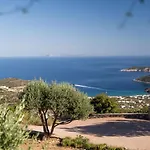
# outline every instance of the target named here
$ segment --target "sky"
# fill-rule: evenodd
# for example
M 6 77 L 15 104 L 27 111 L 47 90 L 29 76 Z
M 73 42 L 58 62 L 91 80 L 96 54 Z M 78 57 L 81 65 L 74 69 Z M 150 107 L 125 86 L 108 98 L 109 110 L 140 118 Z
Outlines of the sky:
M 133 0 L 39 0 L 30 8 L 28 13 L 24 14 L 20 12 L 4 15 L 0 15 L 0 57 L 31 56 L 44 56 L 48 55 L 55 56 L 150 56 L 150 0 L 145 0 L 146 4 L 137 4 L 134 10 L 134 16 L 128 20 L 124 27 L 120 29 L 118 27 L 124 19 L 125 15 Z M 23 6 L 27 4 L 29 0 L 0 0 L 0 12 L 6 12 L 13 9 L 15 7 Z

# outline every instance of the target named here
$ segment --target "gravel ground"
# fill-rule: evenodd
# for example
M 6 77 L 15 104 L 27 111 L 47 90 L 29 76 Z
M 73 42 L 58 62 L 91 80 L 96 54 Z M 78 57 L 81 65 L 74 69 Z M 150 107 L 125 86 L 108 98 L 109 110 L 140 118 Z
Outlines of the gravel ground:
M 116 146 L 122 146 L 130 149 L 137 150 L 150 150 L 150 121 L 135 119 L 115 118 L 100 118 L 96 119 L 90 119 L 83 121 L 74 121 L 71 123 L 67 125 L 62 125 L 58 126 L 55 130 L 54 135 L 62 138 L 67 136 L 74 137 L 77 135 L 82 135 L 88 138 L 89 138 L 92 143 L 105 143 L 109 145 Z M 40 126 L 29 126 L 29 129 L 37 131 L 42 131 L 42 127 Z

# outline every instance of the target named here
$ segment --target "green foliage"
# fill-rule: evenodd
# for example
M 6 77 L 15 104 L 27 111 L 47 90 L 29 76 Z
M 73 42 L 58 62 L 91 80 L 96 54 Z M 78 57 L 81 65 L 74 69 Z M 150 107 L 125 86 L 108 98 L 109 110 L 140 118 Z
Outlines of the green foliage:
M 89 146 L 90 144 L 89 143 L 89 139 L 86 138 L 80 135 L 78 136 L 74 139 L 70 138 L 71 137 L 67 137 L 63 139 L 62 138 L 61 145 L 61 146 L 68 147 L 66 146 L 70 147 L 79 148 L 84 148 Z
M 3 150 L 14 150 L 18 148 L 19 144 L 21 144 L 28 136 L 28 134 L 27 134 L 24 126 L 23 128 L 20 124 L 22 121 L 24 115 L 23 114 L 24 105 L 22 102 L 21 104 L 17 106 L 13 109 L 11 109 L 7 106 L 9 105 L 0 105 L 0 149 Z
M 97 113 L 113 113 L 117 111 L 117 104 L 116 99 L 112 98 L 110 98 L 106 95 L 105 94 L 102 94 L 98 95 L 94 98 L 91 100 L 91 103 L 94 107 L 94 111 Z
M 142 108 L 140 112 L 144 113 L 148 113 L 149 112 L 149 108 L 150 107 L 146 106 Z
M 88 97 L 88 96 L 74 88 L 73 86 L 67 83 L 58 83 L 60 84 L 53 82 L 53 83 L 49 85 L 45 82 L 42 80 L 35 80 L 31 82 L 30 82 L 24 90 L 19 96 L 19 98 L 24 99 L 26 104 L 26 108 L 32 110 L 37 110 L 41 119 L 41 120 L 43 127 L 44 133 L 48 134 L 49 136 L 48 121 L 47 119 L 48 113 L 52 116 L 54 117 L 50 134 L 50 136 L 53 132 L 55 127 L 60 124 L 69 122 L 76 119 L 84 119 L 88 117 L 89 115 L 93 110 L 93 108 Z
M 61 144 L 61 146 L 65 147 L 69 146 L 67 147 L 71 147 L 73 142 L 71 138 L 72 137 L 64 137 L 66 138 L 62 139 Z
M 40 79 L 41 80 L 35 80 L 30 82 L 26 87 L 22 93 L 20 93 L 19 98 L 23 99 L 25 100 L 26 108 L 31 109 L 38 109 L 36 110 L 40 109 L 43 110 L 43 111 L 47 109 L 48 103 L 47 103 L 48 101 L 47 100 L 49 92 L 49 87 L 47 83 Z
M 47 112 L 49 108 L 49 101 L 48 101 L 50 90 L 49 85 L 47 83 L 40 79 L 41 80 L 35 80 L 30 82 L 23 91 L 23 92 L 19 94 L 19 98 L 24 100 L 26 105 L 26 109 L 30 110 L 34 110 L 38 111 L 39 116 L 41 120 L 43 126 L 43 130 L 46 136 L 50 135 L 49 134 L 48 123 Z
M 80 135 L 78 136 L 74 139 L 72 141 L 72 146 L 76 148 L 80 148 L 87 147 L 85 146 L 89 143 L 89 139 L 86 138 Z
M 120 147 L 116 147 L 108 146 L 105 144 L 94 144 L 90 143 L 88 139 L 80 135 L 78 136 L 74 139 L 70 138 L 71 137 L 67 137 L 63 139 L 62 140 L 60 144 L 62 145 L 60 146 L 68 147 L 72 147 L 81 149 L 92 150 L 125 150 L 125 148 Z
M 88 97 L 86 94 L 82 93 L 75 88 L 71 85 L 67 83 L 60 83 L 58 84 L 54 82 L 50 85 L 49 107 L 54 111 L 55 116 L 57 116 L 59 120 L 67 120 L 82 119 L 87 118 L 92 111 L 93 111 L 92 106 Z
M 22 123 L 24 124 L 28 124 L 33 125 L 42 126 L 42 123 L 37 111 L 33 109 L 34 110 L 25 110 L 24 113 L 24 117 Z M 49 127 L 52 123 L 53 119 L 49 117 L 48 121 L 48 125 Z
M 118 108 L 116 111 L 116 113 L 148 113 L 149 108 L 148 110 L 149 107 L 148 106 L 144 106 L 143 108 Z

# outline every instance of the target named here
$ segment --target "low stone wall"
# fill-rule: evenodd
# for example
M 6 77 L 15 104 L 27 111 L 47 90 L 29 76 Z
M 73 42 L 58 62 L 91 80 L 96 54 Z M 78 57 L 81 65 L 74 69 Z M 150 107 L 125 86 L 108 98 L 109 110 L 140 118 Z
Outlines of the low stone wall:
M 150 121 L 150 108 L 149 106 L 148 117 Z
M 104 114 L 93 114 L 89 116 L 90 119 L 95 118 L 99 118 L 114 117 L 122 117 L 126 118 L 139 119 L 150 120 L 150 112 L 149 114 L 147 113 L 108 113 Z

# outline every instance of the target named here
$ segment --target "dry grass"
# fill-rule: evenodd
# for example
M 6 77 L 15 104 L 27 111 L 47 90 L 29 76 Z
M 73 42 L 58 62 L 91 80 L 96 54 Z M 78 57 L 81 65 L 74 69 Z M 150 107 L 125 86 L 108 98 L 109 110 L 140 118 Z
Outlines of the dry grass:
M 53 138 L 52 139 L 40 141 L 34 140 L 28 140 L 23 144 L 20 146 L 21 149 L 26 150 L 77 150 L 77 149 L 62 147 L 58 146 L 60 141 L 58 140 L 60 139 Z
M 1 79 L 0 82 L 0 86 L 6 86 L 10 88 L 15 87 L 23 86 L 27 85 L 29 81 L 28 80 L 24 80 L 15 78 L 4 78 L 6 79 Z

